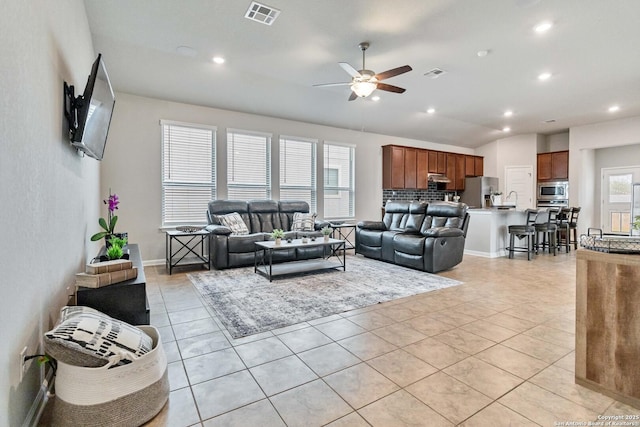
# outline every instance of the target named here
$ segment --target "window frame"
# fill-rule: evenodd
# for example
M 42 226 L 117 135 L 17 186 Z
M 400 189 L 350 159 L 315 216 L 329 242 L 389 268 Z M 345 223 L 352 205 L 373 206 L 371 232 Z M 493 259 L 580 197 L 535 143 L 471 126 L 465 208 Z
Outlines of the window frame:
M 348 195 L 349 212 L 348 215 L 343 215 L 333 216 L 327 215 L 327 203 L 324 203 L 324 219 L 351 219 L 355 218 L 355 154 L 356 145 L 325 141 L 323 145 L 323 196 L 324 200 L 333 200 L 341 198 L 340 193 L 346 191 Z M 327 147 L 340 147 L 349 149 L 349 177 L 347 183 L 341 182 L 342 172 L 343 165 L 335 165 L 328 164 L 327 153 Z M 338 180 L 338 186 L 327 186 L 325 180 L 325 169 L 336 169 L 339 171 Z M 326 194 L 328 190 L 337 192 L 337 194 Z
M 279 166 L 279 179 L 278 188 L 282 198 L 282 189 L 310 191 L 311 195 L 311 200 L 308 201 L 311 213 L 317 211 L 317 201 L 318 197 L 317 182 L 318 181 L 317 174 L 318 140 L 310 138 L 299 137 L 284 135 L 280 135 L 278 143 L 279 147 L 278 168 Z M 311 158 L 311 163 L 310 167 L 311 175 L 311 186 L 289 185 L 283 184 L 283 179 L 285 174 L 283 174 L 283 143 L 286 143 L 287 141 L 310 144 Z
M 271 172 L 272 168 L 271 155 L 272 149 L 271 145 L 273 140 L 273 135 L 270 133 L 233 128 L 229 128 L 226 130 L 227 142 L 226 159 L 227 167 L 227 179 L 226 183 L 227 187 L 227 194 L 229 198 L 236 198 L 236 196 L 231 196 L 231 190 L 235 188 L 240 189 L 264 189 L 266 193 L 264 197 L 266 199 L 271 199 L 273 193 Z M 265 177 L 266 181 L 265 184 L 256 185 L 250 184 L 230 184 L 231 180 L 230 179 L 232 173 L 230 169 L 233 165 L 229 153 L 232 148 L 232 143 L 229 137 L 232 134 L 243 135 L 253 137 L 258 137 L 265 138 Z
M 210 191 L 210 200 L 217 198 L 217 187 L 216 174 L 217 152 L 216 148 L 217 136 L 217 126 L 168 120 L 160 120 L 161 138 L 161 228 L 173 228 L 177 226 L 190 224 L 195 225 L 204 225 L 207 223 L 206 216 L 207 205 L 203 207 L 202 215 L 201 219 L 194 218 L 183 221 L 173 221 L 167 222 L 166 214 L 167 210 L 167 202 L 166 191 L 168 187 L 183 187 L 208 188 Z M 167 143 L 165 135 L 166 128 L 171 126 L 209 131 L 211 134 L 211 156 L 210 160 L 211 168 L 211 181 L 206 183 L 198 181 L 176 180 L 165 180 L 165 171 L 167 167 L 167 163 L 165 145 Z

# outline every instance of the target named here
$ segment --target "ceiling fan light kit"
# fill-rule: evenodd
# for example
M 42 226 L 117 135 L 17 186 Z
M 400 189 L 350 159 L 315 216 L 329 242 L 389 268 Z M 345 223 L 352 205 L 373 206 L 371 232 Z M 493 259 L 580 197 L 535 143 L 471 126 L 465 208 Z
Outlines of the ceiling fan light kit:
M 345 62 L 339 62 L 339 64 L 352 78 L 351 82 L 321 84 L 313 85 L 317 87 L 349 85 L 352 92 L 348 100 L 351 101 L 357 99 L 358 97 L 365 98 L 371 95 L 376 89 L 396 93 L 404 93 L 406 89 L 384 83 L 380 83 L 380 81 L 411 71 L 413 69 L 408 65 L 399 67 L 377 74 L 371 70 L 367 70 L 365 66 L 365 52 L 369 46 L 369 42 L 363 42 L 358 45 L 362 52 L 362 70 L 357 70 L 349 64 Z

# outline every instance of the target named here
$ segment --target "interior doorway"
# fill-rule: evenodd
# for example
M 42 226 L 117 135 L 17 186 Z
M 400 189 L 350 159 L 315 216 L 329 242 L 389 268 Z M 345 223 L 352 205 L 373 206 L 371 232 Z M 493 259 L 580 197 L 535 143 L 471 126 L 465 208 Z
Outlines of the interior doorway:
M 638 167 L 610 168 L 603 168 L 601 175 L 602 180 L 601 193 L 601 228 L 606 233 L 612 233 L 629 234 L 630 230 L 631 218 L 632 184 L 640 181 L 640 166 Z
M 519 209 L 535 208 L 534 191 L 533 170 L 533 166 L 529 165 L 530 166 L 505 166 L 505 193 L 503 197 L 503 201 L 516 203 L 516 208 Z M 508 195 L 513 191 L 517 197 L 517 201 L 513 194 Z

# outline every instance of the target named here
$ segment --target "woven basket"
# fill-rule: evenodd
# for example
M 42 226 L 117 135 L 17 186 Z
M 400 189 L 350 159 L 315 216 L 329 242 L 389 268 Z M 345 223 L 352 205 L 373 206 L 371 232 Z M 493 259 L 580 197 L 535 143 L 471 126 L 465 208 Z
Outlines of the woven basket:
M 53 425 L 130 426 L 140 426 L 158 414 L 168 400 L 169 388 L 166 358 L 157 329 L 152 326 L 138 326 L 153 339 L 153 350 L 126 365 L 112 366 L 120 360 L 115 360 L 102 367 L 95 368 L 79 367 L 58 362 L 55 384 L 56 395 L 53 408 Z

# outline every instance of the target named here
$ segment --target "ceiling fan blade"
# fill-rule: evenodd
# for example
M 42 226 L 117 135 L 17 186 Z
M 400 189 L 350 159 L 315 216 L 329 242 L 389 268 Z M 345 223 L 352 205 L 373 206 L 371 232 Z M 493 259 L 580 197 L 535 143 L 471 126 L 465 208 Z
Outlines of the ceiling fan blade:
M 314 87 L 323 87 L 336 86 L 340 86 L 349 85 L 352 83 L 350 82 L 340 82 L 338 83 L 333 83 L 317 84 L 311 85 Z
M 348 97 L 348 101 L 352 101 L 358 98 L 357 94 L 355 92 L 351 92 L 351 94 L 349 98 Z
M 339 64 L 347 73 L 353 77 L 361 77 L 361 74 L 353 67 L 349 64 L 345 62 L 339 62 Z
M 413 69 L 408 65 L 404 65 L 406 66 L 403 66 L 388 70 L 384 72 L 377 74 L 376 74 L 375 78 L 379 81 L 381 81 L 410 71 Z
M 377 83 L 377 89 L 390 92 L 399 93 L 403 93 L 407 90 L 406 89 L 392 85 L 387 84 L 383 83 Z

